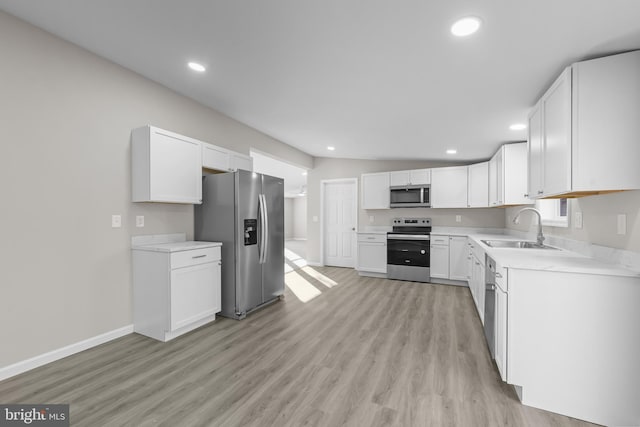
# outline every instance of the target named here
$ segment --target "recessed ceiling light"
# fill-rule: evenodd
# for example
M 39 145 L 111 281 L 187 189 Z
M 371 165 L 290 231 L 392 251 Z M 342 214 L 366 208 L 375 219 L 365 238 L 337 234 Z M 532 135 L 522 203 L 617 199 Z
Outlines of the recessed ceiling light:
M 305 171 L 306 172 L 302 172 L 303 177 L 304 176 L 307 176 L 308 173 Z
M 334 151 L 335 149 L 336 148 L 332 146 L 329 146 L 326 148 L 330 151 Z
M 188 65 L 191 69 L 198 72 L 202 72 L 206 71 L 206 69 L 202 64 L 195 62 L 189 62 Z
M 481 23 L 480 19 L 476 17 L 471 16 L 460 19 L 454 23 L 451 27 L 451 31 L 453 35 L 460 37 L 468 36 L 476 32 L 480 27 Z
M 449 154 L 456 154 L 457 152 L 457 150 L 455 149 L 450 149 L 446 150 L 446 153 Z
M 527 126 L 528 125 L 519 123 L 517 124 L 513 124 L 509 126 L 509 129 L 512 130 L 516 131 L 519 130 L 523 130 L 527 128 Z

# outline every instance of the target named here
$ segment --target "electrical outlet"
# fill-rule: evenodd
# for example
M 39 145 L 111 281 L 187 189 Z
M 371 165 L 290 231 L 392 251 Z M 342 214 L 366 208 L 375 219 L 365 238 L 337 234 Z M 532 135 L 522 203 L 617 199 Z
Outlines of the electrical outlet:
M 312 219 L 313 222 L 316 223 L 320 220 L 319 219 L 318 216 L 313 216 Z
M 578 229 L 582 229 L 583 227 L 583 219 L 582 212 L 577 212 L 575 213 L 574 224 L 574 228 Z
M 455 219 L 457 223 L 460 223 L 461 221 L 461 215 L 456 215 Z
M 618 214 L 617 217 L 617 234 L 620 235 L 625 235 L 626 233 L 626 214 Z
M 114 228 L 121 228 L 122 223 L 121 220 L 121 215 L 112 215 L 111 224 L 113 229 Z
M 374 223 L 374 216 L 369 216 L 369 221 L 370 223 Z
M 136 216 L 136 227 L 140 228 L 144 227 L 144 216 L 140 215 L 138 216 Z

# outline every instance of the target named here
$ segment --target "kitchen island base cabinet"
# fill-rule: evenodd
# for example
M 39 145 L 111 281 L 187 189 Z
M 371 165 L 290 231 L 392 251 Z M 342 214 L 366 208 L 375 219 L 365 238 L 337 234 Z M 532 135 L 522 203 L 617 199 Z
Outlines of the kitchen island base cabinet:
M 604 425 L 640 425 L 640 331 L 640 311 L 637 307 L 640 296 L 640 278 L 508 268 L 507 325 L 507 382 L 521 387 L 521 399 L 523 404 Z
M 165 342 L 215 320 L 215 314 L 221 311 L 221 255 L 220 246 L 210 248 L 189 250 L 169 253 L 144 250 L 133 250 L 134 311 L 134 332 Z

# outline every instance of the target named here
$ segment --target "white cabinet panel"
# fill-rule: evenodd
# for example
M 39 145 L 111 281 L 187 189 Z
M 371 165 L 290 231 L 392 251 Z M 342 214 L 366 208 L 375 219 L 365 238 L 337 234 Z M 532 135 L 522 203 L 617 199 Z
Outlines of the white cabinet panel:
M 170 330 L 174 330 L 188 325 L 207 316 L 213 315 L 220 310 L 220 299 L 216 287 L 212 286 L 220 272 L 220 267 L 217 262 L 213 262 L 171 270 L 171 285 Z
M 468 166 L 468 207 L 489 207 L 489 198 L 488 194 L 489 190 L 489 162 L 484 162 L 480 163 L 474 164 Z
M 205 143 L 203 146 L 203 167 L 214 170 L 229 171 L 230 169 L 230 152 L 223 148 L 210 144 Z
M 507 381 L 507 307 L 507 294 L 505 291 L 506 286 L 504 286 L 502 282 L 497 279 L 497 284 L 495 294 L 495 331 L 494 335 L 495 343 L 495 361 L 499 371 L 502 380 Z
M 528 124 L 528 131 L 527 152 L 528 162 L 528 176 L 527 193 L 530 198 L 534 198 L 542 194 L 544 169 L 543 152 L 542 106 L 539 102 L 529 115 Z
M 435 235 L 431 234 L 430 255 L 430 276 L 434 278 L 449 279 L 449 236 L 439 235 Z
M 466 281 L 468 273 L 468 262 L 467 258 L 468 254 L 467 245 L 467 238 L 459 236 L 451 236 L 449 239 L 449 279 L 454 280 Z
M 467 171 L 467 166 L 458 166 L 454 167 L 435 168 L 431 170 L 431 208 L 460 208 L 467 207 L 467 186 L 468 182 Z
M 542 100 L 543 116 L 543 161 L 545 166 L 543 170 L 543 182 L 542 195 L 553 195 L 568 192 L 571 188 L 571 92 L 571 69 L 567 68 L 547 92 Z
M 502 145 L 489 162 L 489 202 L 490 206 L 508 206 L 528 204 L 532 203 L 527 194 L 527 143 L 523 142 L 521 143 L 512 143 Z
M 150 126 L 146 126 L 132 130 L 132 202 L 156 202 L 198 204 L 202 203 L 201 177 L 202 157 L 200 141 L 171 132 Z
M 389 184 L 390 174 L 387 172 L 382 173 L 362 174 L 361 177 L 361 191 L 362 195 L 361 204 L 361 209 L 389 209 Z
M 357 270 L 361 272 L 370 272 L 384 274 L 387 272 L 387 253 L 386 235 L 373 233 L 369 234 L 365 233 L 358 233 L 358 247 Z
M 229 167 L 232 171 L 236 171 L 240 169 L 249 171 L 253 171 L 253 159 L 249 156 L 237 153 L 231 152 L 229 162 Z
M 430 184 L 431 180 L 431 174 L 430 169 L 415 169 L 417 170 L 394 171 L 390 173 L 390 186 L 419 185 Z

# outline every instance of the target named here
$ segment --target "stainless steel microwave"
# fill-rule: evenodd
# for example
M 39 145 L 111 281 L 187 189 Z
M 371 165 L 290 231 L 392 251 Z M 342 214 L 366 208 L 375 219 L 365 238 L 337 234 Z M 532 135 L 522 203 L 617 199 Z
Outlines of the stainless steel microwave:
M 390 208 L 416 207 L 430 207 L 430 185 L 408 185 L 404 186 L 390 186 Z

